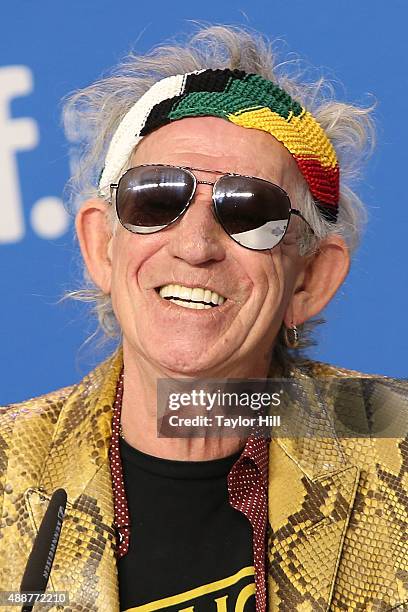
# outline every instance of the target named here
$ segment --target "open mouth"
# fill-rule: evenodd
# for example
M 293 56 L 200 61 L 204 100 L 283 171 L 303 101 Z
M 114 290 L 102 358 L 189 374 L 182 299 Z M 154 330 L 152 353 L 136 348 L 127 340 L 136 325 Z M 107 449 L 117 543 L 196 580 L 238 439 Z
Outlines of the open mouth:
M 221 305 L 226 301 L 225 297 L 215 292 L 208 289 L 197 287 L 193 288 L 175 284 L 170 284 L 156 288 L 156 292 L 163 298 L 185 308 L 196 309 L 208 309 L 215 308 Z

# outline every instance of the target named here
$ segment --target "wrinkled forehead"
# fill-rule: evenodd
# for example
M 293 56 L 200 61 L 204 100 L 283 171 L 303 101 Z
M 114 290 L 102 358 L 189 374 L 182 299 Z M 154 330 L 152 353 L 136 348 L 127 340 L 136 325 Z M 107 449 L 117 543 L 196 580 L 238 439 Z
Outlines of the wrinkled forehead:
M 283 145 L 272 135 L 257 129 L 250 129 L 238 126 L 221 118 L 204 117 L 185 118 L 172 122 L 153 131 L 142 139 L 133 153 L 130 165 L 134 166 L 147 163 L 160 163 L 194 167 L 221 172 L 232 172 L 250 176 L 255 176 L 276 182 L 285 188 L 303 181 L 295 160 Z

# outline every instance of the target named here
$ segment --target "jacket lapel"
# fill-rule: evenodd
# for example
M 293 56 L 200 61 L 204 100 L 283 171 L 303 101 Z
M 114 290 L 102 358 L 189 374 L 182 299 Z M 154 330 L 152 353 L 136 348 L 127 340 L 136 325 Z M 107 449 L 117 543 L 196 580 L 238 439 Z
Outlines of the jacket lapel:
M 329 611 L 345 535 L 352 510 L 360 473 L 357 467 L 349 463 L 333 428 L 334 415 L 330 389 L 334 379 L 324 381 L 310 378 L 297 369 L 294 373 L 293 384 L 287 388 L 287 396 L 281 410 L 283 425 L 279 436 L 271 441 L 269 461 L 269 523 L 268 548 L 269 574 L 268 578 L 269 598 L 269 610 Z
M 70 599 L 87 610 L 110 610 L 114 612 L 119 609 L 119 603 L 115 551 L 116 541 L 113 526 L 113 504 L 111 478 L 108 454 L 111 434 L 111 418 L 117 380 L 122 366 L 122 352 L 118 351 L 79 384 L 63 406 L 55 430 L 50 449 L 43 467 L 39 486 L 26 491 L 25 502 L 36 535 L 52 493 L 61 486 L 67 491 L 68 503 L 59 542 L 50 577 L 50 583 L 54 591 L 68 591 Z

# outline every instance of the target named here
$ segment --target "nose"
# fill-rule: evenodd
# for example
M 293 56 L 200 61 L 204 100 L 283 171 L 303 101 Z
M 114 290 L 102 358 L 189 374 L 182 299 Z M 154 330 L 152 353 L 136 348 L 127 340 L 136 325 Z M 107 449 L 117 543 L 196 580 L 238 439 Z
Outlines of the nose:
M 198 184 L 194 197 L 187 210 L 178 221 L 168 229 L 169 233 L 168 249 L 173 256 L 184 260 L 192 265 L 198 265 L 214 261 L 220 261 L 225 257 L 227 236 L 216 219 L 212 204 L 212 186 Z

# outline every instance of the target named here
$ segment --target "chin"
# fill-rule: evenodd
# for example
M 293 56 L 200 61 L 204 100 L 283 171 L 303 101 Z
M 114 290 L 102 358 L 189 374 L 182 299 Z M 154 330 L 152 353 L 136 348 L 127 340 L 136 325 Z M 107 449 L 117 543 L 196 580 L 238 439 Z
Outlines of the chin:
M 160 368 L 168 371 L 175 375 L 179 374 L 183 376 L 204 376 L 207 372 L 211 371 L 225 363 L 225 354 L 217 360 L 215 356 L 204 352 L 196 347 L 184 347 L 183 349 L 179 346 L 165 350 L 161 347 L 157 351 L 158 346 L 149 351 L 143 350 L 148 361 L 156 363 Z

